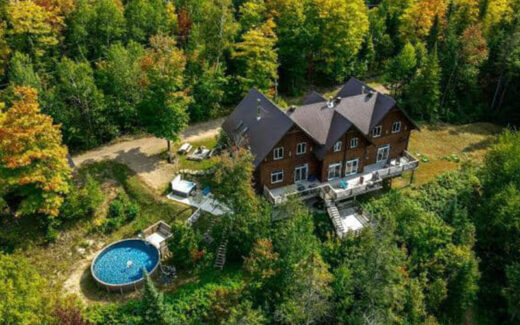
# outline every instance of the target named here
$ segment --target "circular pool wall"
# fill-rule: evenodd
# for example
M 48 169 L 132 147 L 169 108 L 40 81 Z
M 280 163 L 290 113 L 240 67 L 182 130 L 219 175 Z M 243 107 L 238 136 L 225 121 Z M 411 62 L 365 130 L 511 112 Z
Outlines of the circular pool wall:
M 149 275 L 153 275 L 159 266 L 160 257 L 159 250 L 151 244 L 141 239 L 126 239 L 111 244 L 103 249 L 95 258 L 91 265 L 91 273 L 97 283 L 104 287 L 109 291 L 114 291 L 121 292 L 136 289 L 141 286 L 144 280 L 143 271 L 143 267 Z

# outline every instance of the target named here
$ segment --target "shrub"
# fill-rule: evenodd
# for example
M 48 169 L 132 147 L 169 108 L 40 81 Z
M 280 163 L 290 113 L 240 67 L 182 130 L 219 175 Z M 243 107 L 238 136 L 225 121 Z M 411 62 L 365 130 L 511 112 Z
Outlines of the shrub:
M 78 219 L 82 217 L 92 217 L 98 206 L 104 199 L 104 195 L 98 182 L 94 178 L 87 174 L 85 183 L 82 187 L 78 187 L 75 191 L 74 189 L 70 192 L 61 208 L 61 214 L 65 219 L 72 220 Z
M 191 227 L 185 223 L 181 222 L 176 222 L 172 228 L 172 236 L 168 242 L 170 251 L 173 253 L 172 261 L 177 267 L 186 268 L 195 265 L 204 257 L 205 253 L 201 248 L 199 244 L 202 237 Z
M 132 221 L 139 215 L 140 211 L 138 205 L 130 200 L 127 195 L 124 191 L 120 190 L 117 195 L 114 199 L 110 204 L 107 215 L 106 219 L 101 226 L 102 232 L 109 233 L 122 226 L 126 222 Z

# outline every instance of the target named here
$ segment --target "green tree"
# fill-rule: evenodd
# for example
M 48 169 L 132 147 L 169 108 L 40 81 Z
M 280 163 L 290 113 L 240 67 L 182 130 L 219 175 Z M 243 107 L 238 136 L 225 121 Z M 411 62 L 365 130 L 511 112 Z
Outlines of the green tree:
M 97 0 L 91 1 L 83 0 L 79 0 L 76 4 L 74 11 L 67 17 L 66 41 L 65 42 L 70 54 L 80 59 L 96 60 L 103 56 L 104 51 L 108 49 L 113 44 L 122 40 L 126 32 L 126 24 L 122 6 L 118 5 L 116 1 L 112 0 Z
M 237 258 L 248 255 L 257 239 L 265 237 L 270 221 L 270 213 L 265 203 L 256 195 L 252 181 L 252 175 L 254 168 L 253 163 L 253 158 L 250 152 L 244 149 L 237 149 L 237 151 L 229 154 L 225 153 L 218 158 L 215 164 L 215 173 L 209 183 L 213 194 L 216 200 L 222 203 L 230 211 L 223 216 L 221 223 L 214 228 L 213 232 L 216 238 L 220 238 L 224 232 L 228 236 L 229 242 L 228 247 L 230 256 Z
M 3 284 L 0 288 L 0 317 L 4 324 L 18 324 L 22 325 L 43 324 L 50 324 L 52 320 L 50 313 L 52 305 L 52 298 L 45 293 L 48 291 L 45 280 L 34 270 L 32 265 L 23 257 L 0 254 L 0 280 Z
M 117 133 L 117 129 L 112 125 L 107 122 L 106 107 L 103 94 L 96 86 L 93 74 L 93 70 L 88 62 L 76 62 L 64 56 L 57 66 L 57 83 L 53 98 L 47 109 L 50 114 L 57 122 L 61 123 L 65 141 L 70 146 L 75 149 L 84 149 L 93 147 L 110 139 Z
M 26 86 L 31 87 L 35 89 L 40 93 L 42 92 L 42 88 L 41 81 L 39 75 L 35 71 L 32 64 L 30 57 L 24 54 L 19 52 L 15 52 L 10 60 L 8 77 L 10 82 L 10 87 L 22 86 Z
M 0 195 L 21 215 L 41 214 L 56 217 L 63 202 L 63 197 L 69 190 L 70 167 L 67 162 L 67 148 L 62 145 L 61 133 L 58 125 L 53 124 L 53 120 L 48 116 L 41 113 L 37 100 L 37 91 L 28 87 L 19 87 L 14 90 L 16 98 L 9 109 L 5 112 L 0 111 L 0 180 Z
M 312 34 L 309 41 L 312 45 L 312 55 L 311 59 L 316 65 L 316 70 L 324 76 L 328 81 L 337 82 L 341 82 L 354 72 L 355 58 L 367 36 L 369 25 L 368 15 L 366 5 L 362 0 L 345 1 L 341 0 L 314 0 L 309 2 L 307 16 L 307 23 Z
M 417 63 L 416 52 L 414 47 L 411 43 L 407 43 L 403 48 L 400 53 L 389 62 L 386 69 L 386 79 L 392 86 L 392 87 L 397 95 L 400 89 L 408 84 L 414 75 L 416 69 Z
M 518 321 L 520 314 L 520 294 L 519 296 L 520 288 L 520 263 L 514 263 L 507 266 L 505 271 L 507 280 L 507 286 L 504 288 L 503 293 L 506 299 L 508 307 L 508 313 L 512 322 Z
M 433 121 L 439 119 L 439 113 L 440 99 L 441 95 L 440 90 L 441 73 L 437 53 L 436 47 L 431 54 L 425 59 L 423 64 L 418 70 L 415 79 L 408 85 L 404 91 L 404 97 L 405 105 L 414 115 L 426 120 Z
M 515 302 L 515 297 L 508 289 L 515 285 L 517 268 L 518 254 L 520 247 L 517 239 L 520 235 L 520 178 L 518 171 L 520 167 L 520 132 L 507 131 L 499 137 L 499 142 L 487 153 L 482 173 L 482 197 L 476 216 L 475 222 L 478 240 L 476 248 L 481 261 L 480 266 L 482 273 L 480 296 L 480 303 L 487 306 L 490 313 L 494 315 L 494 321 L 501 323 L 515 323 L 516 309 L 507 303 Z M 507 311 L 503 306 L 509 306 L 510 315 Z M 504 289 L 506 294 L 504 298 Z
M 141 67 L 145 76 L 143 82 L 145 88 L 142 100 L 137 105 L 138 114 L 139 118 L 148 132 L 156 136 L 167 140 L 169 160 L 171 160 L 170 154 L 171 142 L 178 139 L 179 134 L 186 125 L 188 118 L 187 109 L 190 99 L 184 88 L 184 71 L 186 60 L 182 52 L 176 47 L 175 40 L 166 36 L 155 36 L 150 39 L 150 47 L 146 52 L 145 56 L 140 59 Z
M 266 95 L 271 96 L 276 95 L 276 91 L 278 76 L 277 70 L 278 66 L 277 62 L 278 58 L 275 46 L 277 41 L 277 37 L 273 30 L 275 24 L 271 19 L 264 23 L 264 24 L 245 33 L 242 37 L 242 41 L 236 44 L 232 56 L 240 62 L 239 75 L 238 79 L 243 93 L 246 93 L 251 87 L 255 87 Z
M 127 26 L 127 31 L 129 38 L 142 43 L 147 42 L 150 37 L 159 33 L 160 32 L 168 32 L 166 13 L 165 2 L 160 0 L 130 0 L 125 3 L 124 14 Z
M 94 178 L 87 174 L 84 185 L 70 192 L 61 208 L 61 217 L 72 219 L 88 218 L 93 216 L 97 208 L 103 201 L 105 197 L 98 182 Z
M 234 18 L 234 12 L 231 0 L 214 0 L 212 1 L 202 1 L 199 10 L 202 19 L 195 21 L 191 31 L 190 40 L 193 44 L 193 46 L 200 54 L 201 58 L 205 61 L 213 63 L 217 66 L 220 66 L 223 56 L 231 47 L 239 27 Z
M 143 273 L 145 273 L 145 279 L 144 290 L 141 299 L 143 311 L 143 319 L 146 324 L 151 324 L 164 325 L 173 324 L 174 322 L 173 318 L 167 308 L 167 306 L 164 301 L 164 297 L 162 293 L 157 290 L 154 285 L 152 280 L 143 268 Z
M 227 85 L 228 79 L 224 72 L 224 68 L 220 65 L 215 65 L 211 67 L 205 62 L 199 63 L 192 63 L 191 71 L 196 70 L 190 78 L 189 82 L 191 85 L 191 92 L 193 99 L 189 106 L 190 121 L 199 121 L 206 120 L 217 115 L 221 109 L 225 94 L 225 86 Z M 194 65 L 198 66 L 195 68 L 192 66 Z
M 136 106 L 141 100 L 143 96 L 143 88 L 141 82 L 143 75 L 139 61 L 139 58 L 143 56 L 145 52 L 143 47 L 137 43 L 131 41 L 126 47 L 120 44 L 112 45 L 106 52 L 106 59 L 98 63 L 95 73 L 96 83 L 103 92 L 107 108 L 106 114 L 111 123 L 117 125 L 121 132 L 130 132 L 136 130 L 140 125 L 137 114 Z

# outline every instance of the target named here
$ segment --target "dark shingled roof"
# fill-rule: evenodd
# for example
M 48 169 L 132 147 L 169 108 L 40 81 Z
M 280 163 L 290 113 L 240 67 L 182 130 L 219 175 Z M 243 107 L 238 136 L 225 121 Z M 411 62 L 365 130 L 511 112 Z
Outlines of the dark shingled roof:
M 254 156 L 254 164 L 256 168 L 264 158 L 293 125 L 292 120 L 280 109 L 266 97 L 253 87 L 223 124 L 222 126 L 229 136 L 237 142 L 241 139 L 245 139 L 251 150 Z M 257 108 L 259 102 L 261 109 L 261 117 L 257 120 Z
M 322 102 L 326 101 L 326 99 L 320 94 L 314 91 L 311 92 L 311 93 L 307 95 L 302 104 L 302 105 L 306 105 L 315 103 Z
M 325 154 L 343 134 L 353 127 L 368 137 L 371 131 L 396 104 L 394 99 L 377 91 L 352 77 L 339 91 L 334 100 L 334 105 L 328 106 L 327 100 L 314 91 L 306 97 L 302 106 L 290 110 L 286 113 L 280 109 L 276 105 L 255 89 L 252 89 L 223 124 L 224 130 L 238 143 L 248 143 L 255 157 L 255 168 L 259 164 L 292 126 L 296 125 L 309 135 L 318 145 L 314 151 L 318 159 L 322 159 Z M 261 109 L 261 118 L 257 120 L 257 112 L 258 98 L 260 101 Z M 419 129 L 415 122 L 410 119 L 414 126 Z

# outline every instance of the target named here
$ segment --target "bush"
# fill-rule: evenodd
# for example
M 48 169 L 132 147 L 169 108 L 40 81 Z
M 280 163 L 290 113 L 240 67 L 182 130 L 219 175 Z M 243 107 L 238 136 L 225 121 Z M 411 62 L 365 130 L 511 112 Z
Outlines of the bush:
M 100 227 L 103 232 L 109 233 L 122 226 L 126 222 L 132 221 L 139 215 L 140 211 L 138 205 L 130 200 L 127 195 L 124 191 L 120 190 L 117 195 L 111 203 L 108 210 L 107 217 Z
M 104 195 L 98 182 L 94 178 L 87 174 L 84 186 L 82 187 L 78 187 L 76 191 L 73 189 L 67 197 L 61 209 L 61 213 L 62 217 L 68 220 L 75 220 L 84 217 L 92 217 L 99 205 L 104 199 Z
M 176 267 L 185 268 L 193 266 L 203 259 L 206 252 L 200 247 L 201 237 L 194 229 L 185 223 L 181 222 L 176 222 L 172 228 L 172 236 L 168 242 L 169 248 L 173 255 L 172 260 Z

